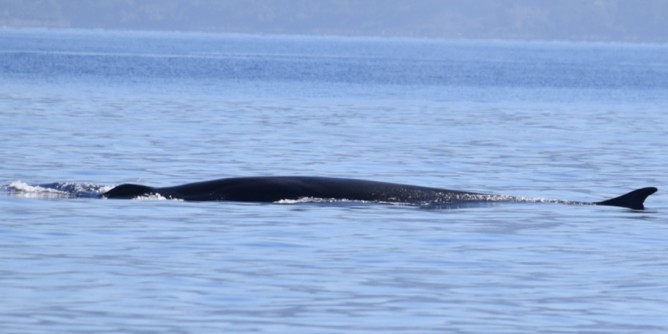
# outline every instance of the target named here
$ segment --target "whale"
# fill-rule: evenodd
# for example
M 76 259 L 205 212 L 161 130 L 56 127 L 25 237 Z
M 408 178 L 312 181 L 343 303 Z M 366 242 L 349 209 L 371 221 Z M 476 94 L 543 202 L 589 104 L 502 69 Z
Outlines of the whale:
M 226 178 L 167 187 L 153 187 L 135 184 L 121 184 L 103 193 L 100 197 L 108 199 L 133 199 L 151 196 L 158 196 L 170 199 L 189 201 L 224 201 L 270 203 L 290 200 L 313 199 L 358 201 L 388 203 L 399 203 L 456 207 L 502 202 L 529 202 L 556 203 L 572 205 L 594 205 L 623 207 L 635 210 L 644 210 L 644 200 L 658 190 L 654 186 L 638 189 L 617 197 L 597 202 L 586 202 L 562 200 L 537 199 L 515 196 L 481 193 L 405 184 L 394 183 L 357 179 L 309 176 L 258 176 Z

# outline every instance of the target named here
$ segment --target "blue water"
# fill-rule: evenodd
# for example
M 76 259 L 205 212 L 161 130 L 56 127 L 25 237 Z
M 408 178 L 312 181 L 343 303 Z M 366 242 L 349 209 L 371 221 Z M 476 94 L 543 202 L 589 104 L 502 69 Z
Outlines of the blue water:
M 665 184 L 667 173 L 668 45 L 600 44 L 223 35 L 123 32 L 22 30 L 0 28 L 0 333 L 251 333 L 437 333 L 450 332 L 473 333 L 663 333 L 668 331 L 668 226 Z M 99 200 L 93 195 L 126 181 L 158 186 L 245 175 L 310 175 L 348 177 L 540 198 L 597 201 L 643 186 L 658 186 L 659 192 L 647 199 L 647 210 L 532 203 L 511 203 L 464 209 L 424 209 L 409 206 L 351 202 L 274 204 L 198 203 L 154 199 L 134 200 Z M 91 196 L 68 198 L 75 193 Z

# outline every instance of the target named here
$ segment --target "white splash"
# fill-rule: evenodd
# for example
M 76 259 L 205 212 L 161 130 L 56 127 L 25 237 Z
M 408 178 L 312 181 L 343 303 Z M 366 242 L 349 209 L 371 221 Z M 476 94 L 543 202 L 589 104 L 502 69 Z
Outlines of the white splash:
M 151 194 L 139 196 L 138 196 L 132 199 L 137 200 L 158 200 L 163 201 L 161 200 L 181 201 L 185 201 L 182 199 L 167 197 L 166 197 L 160 194 L 155 193 L 151 193 Z
M 16 197 L 29 198 L 97 198 L 101 194 L 112 188 L 109 186 L 92 184 L 88 183 L 80 183 L 60 182 L 45 184 L 33 185 L 20 181 L 15 181 L 1 188 L 5 190 L 11 195 Z
M 276 204 L 289 204 L 312 203 L 372 203 L 368 201 L 357 200 L 353 200 L 342 198 L 329 198 L 307 197 L 303 197 L 298 199 L 284 199 L 273 202 Z M 374 203 L 378 203 L 375 200 Z
M 15 181 L 6 186 L 8 192 L 14 196 L 25 198 L 64 198 L 71 197 L 70 193 L 65 191 L 53 188 L 38 186 L 40 185 L 31 185 L 21 181 Z

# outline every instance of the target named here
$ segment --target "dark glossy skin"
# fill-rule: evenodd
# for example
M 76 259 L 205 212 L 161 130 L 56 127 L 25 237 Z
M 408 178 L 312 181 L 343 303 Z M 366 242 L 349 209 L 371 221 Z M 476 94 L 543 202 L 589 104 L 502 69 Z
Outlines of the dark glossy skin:
M 276 202 L 282 200 L 295 200 L 305 198 L 339 199 L 346 200 L 419 204 L 434 203 L 471 203 L 508 201 L 513 202 L 553 202 L 567 204 L 607 205 L 625 207 L 639 210 L 644 208 L 643 203 L 645 198 L 658 190 L 654 188 L 643 188 L 610 200 L 599 202 L 582 202 L 533 200 L 519 197 L 478 193 L 384 182 L 339 178 L 295 176 L 279 176 L 275 177 L 250 177 L 230 178 L 199 182 L 170 187 L 155 188 L 141 185 L 125 184 L 118 186 L 103 194 L 102 197 L 116 199 L 128 199 L 155 194 L 172 199 L 180 199 L 188 201 L 228 201 L 251 202 Z

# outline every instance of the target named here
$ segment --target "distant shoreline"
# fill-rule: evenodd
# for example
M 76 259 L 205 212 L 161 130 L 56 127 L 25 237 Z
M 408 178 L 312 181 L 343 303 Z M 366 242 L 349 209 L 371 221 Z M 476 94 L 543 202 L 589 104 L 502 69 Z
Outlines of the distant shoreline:
M 102 0 L 93 2 L 54 2 L 8 1 L 0 6 L 0 27 L 60 29 L 97 29 L 127 31 L 153 31 L 266 35 L 288 35 L 432 39 L 447 40 L 498 40 L 643 43 L 668 43 L 668 0 L 647 2 L 640 6 L 636 1 L 626 0 L 564 2 L 508 0 L 503 2 L 490 0 L 438 2 L 423 0 L 412 1 L 409 6 L 404 0 L 353 0 L 349 1 L 321 0 L 317 2 L 298 0 L 292 1 L 288 7 L 281 1 L 250 2 L 238 0 L 203 0 L 195 3 L 183 0 L 132 2 L 120 2 L 112 0 Z

